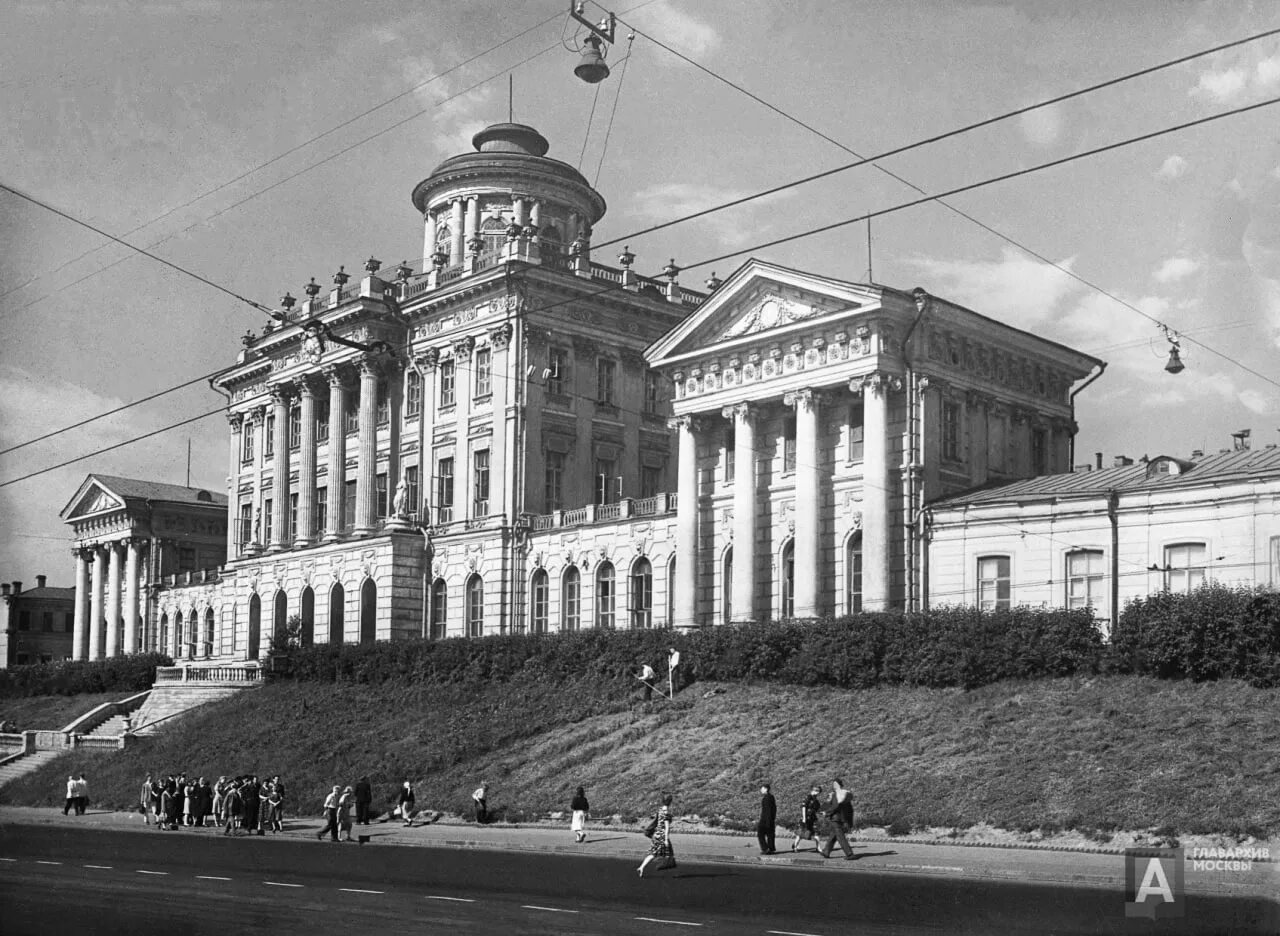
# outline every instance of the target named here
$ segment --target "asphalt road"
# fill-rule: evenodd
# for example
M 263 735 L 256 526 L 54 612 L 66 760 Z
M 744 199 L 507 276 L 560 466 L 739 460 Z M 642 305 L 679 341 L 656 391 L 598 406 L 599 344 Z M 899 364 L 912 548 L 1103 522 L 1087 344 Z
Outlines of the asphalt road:
M 638 880 L 633 863 L 615 858 L 319 842 L 182 832 L 123 832 L 10 824 L 0 829 L 0 932 L 6 934 L 121 934 L 368 933 L 644 934 L 690 932 L 760 936 L 946 933 L 1277 933 L 1277 904 L 1254 898 L 1189 896 L 1184 919 L 1158 922 L 1124 917 L 1123 894 L 1108 890 L 815 869 L 683 863 L 679 868 Z

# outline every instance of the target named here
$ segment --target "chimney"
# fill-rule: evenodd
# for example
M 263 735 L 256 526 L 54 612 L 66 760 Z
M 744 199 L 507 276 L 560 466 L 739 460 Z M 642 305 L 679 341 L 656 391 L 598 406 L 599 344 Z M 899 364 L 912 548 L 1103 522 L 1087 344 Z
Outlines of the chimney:
M 1133 465 L 1133 460 L 1127 456 L 1121 455 L 1114 455 L 1113 467 L 1123 467 Z
M 11 586 L 7 583 L 2 583 L 4 584 L 0 584 L 0 597 L 8 597 L 10 593 Z
M 1103 452 L 1095 452 L 1096 468 L 1100 471 L 1103 467 Z
M 14 581 L 12 584 L 12 593 L 16 595 L 20 594 L 22 590 L 22 581 Z
M 46 588 L 47 575 L 37 575 L 36 578 L 37 584 L 37 588 Z
M 1192 460 L 1202 458 L 1204 457 L 1204 451 L 1201 449 L 1193 449 L 1190 456 Z

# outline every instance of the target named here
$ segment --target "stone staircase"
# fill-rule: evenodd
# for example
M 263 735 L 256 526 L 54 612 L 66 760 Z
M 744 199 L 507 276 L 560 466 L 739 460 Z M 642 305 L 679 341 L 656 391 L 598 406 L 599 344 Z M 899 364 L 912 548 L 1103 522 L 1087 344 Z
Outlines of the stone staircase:
M 169 724 L 178 717 L 204 704 L 232 697 L 255 685 L 225 686 L 157 683 L 143 706 L 132 717 L 133 732 L 139 736 L 151 734 Z
M 17 757 L 0 764 L 0 788 L 21 776 L 34 771 L 47 762 L 59 756 L 65 752 L 58 750 L 41 750 Z
M 125 733 L 126 725 L 132 720 L 130 715 L 118 714 L 112 716 L 88 732 L 86 736 L 95 737 L 117 737 Z

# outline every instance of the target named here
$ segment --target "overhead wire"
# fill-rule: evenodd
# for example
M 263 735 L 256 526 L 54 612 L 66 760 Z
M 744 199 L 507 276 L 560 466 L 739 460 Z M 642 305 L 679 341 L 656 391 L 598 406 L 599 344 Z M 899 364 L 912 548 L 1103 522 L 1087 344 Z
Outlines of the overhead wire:
M 633 32 L 628 38 L 628 45 L 626 54 L 621 62 L 622 66 L 617 87 L 600 154 L 592 184 L 593 188 L 597 187 L 611 134 L 629 61 L 631 57 L 635 37 Z
M 1150 132 L 1078 153 L 960 187 L 944 194 L 949 195 L 972 190 L 1029 174 L 1154 138 L 1280 103 L 1280 97 L 1239 107 L 1156 131 Z M 869 217 L 876 217 L 917 206 L 931 200 L 931 198 L 921 198 L 866 214 L 832 223 L 738 250 L 731 253 L 697 261 L 688 265 L 686 269 L 707 265 L 728 258 L 825 232 L 865 220 Z M 590 292 L 586 295 L 563 300 L 543 308 L 543 310 L 582 301 L 596 295 L 624 291 L 620 285 L 612 284 L 604 288 Z M 19 478 L 0 483 L 0 487 L 43 473 L 38 471 Z M 133 441 L 148 437 L 154 432 Z M 1280 382 L 1270 380 L 1278 386 Z M 401 351 L 408 345 L 401 345 Z M 111 446 L 107 451 L 119 446 Z

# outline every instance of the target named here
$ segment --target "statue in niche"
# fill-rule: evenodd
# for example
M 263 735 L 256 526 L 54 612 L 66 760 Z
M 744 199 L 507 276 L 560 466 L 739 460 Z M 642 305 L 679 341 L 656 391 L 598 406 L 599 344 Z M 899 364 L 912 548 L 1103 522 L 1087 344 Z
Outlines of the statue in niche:
M 396 488 L 393 499 L 393 516 L 397 518 L 406 518 L 408 515 L 408 487 L 406 479 L 401 477 Z
M 258 507 L 255 512 L 253 523 L 253 541 L 255 545 L 261 543 L 261 516 L 262 512 L 261 507 Z

